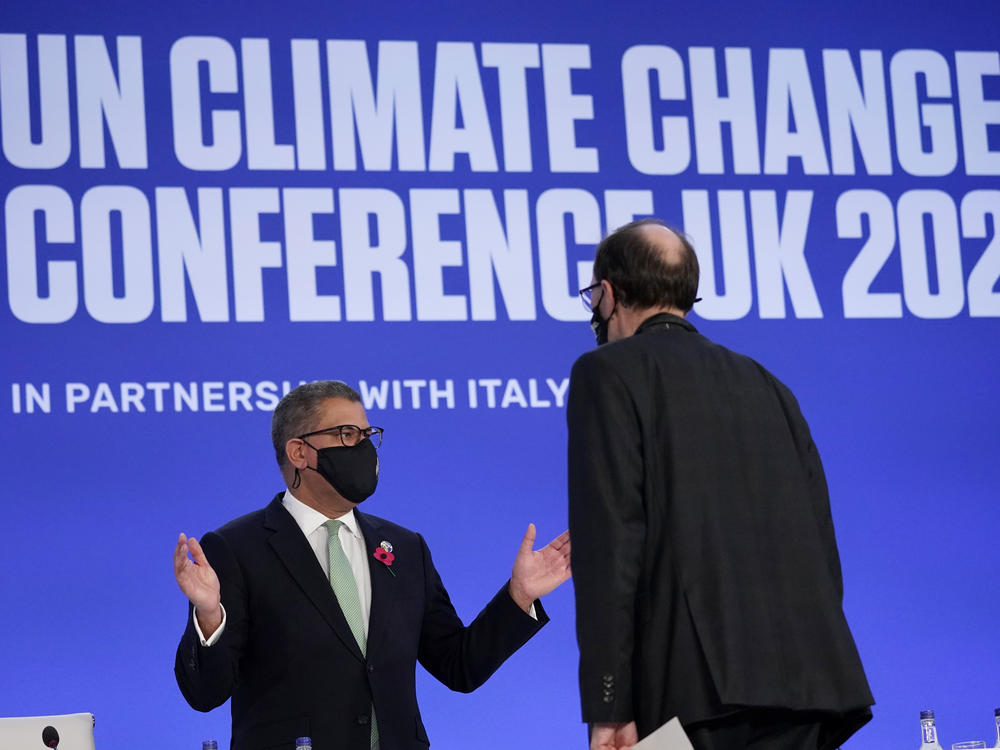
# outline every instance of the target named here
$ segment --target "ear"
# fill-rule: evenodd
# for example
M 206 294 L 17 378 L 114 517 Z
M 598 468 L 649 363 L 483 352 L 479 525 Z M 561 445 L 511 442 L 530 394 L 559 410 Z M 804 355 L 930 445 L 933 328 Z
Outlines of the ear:
M 609 317 L 616 308 L 616 303 L 615 290 L 608 280 L 601 280 L 602 297 L 598 305 L 600 307 L 604 306 L 604 300 L 607 299 L 608 301 L 606 309 L 607 313 L 605 317 Z
M 306 453 L 307 447 L 304 441 L 299 438 L 292 438 L 286 442 L 285 450 L 288 461 L 291 466 L 300 470 L 304 470 L 308 465 Z

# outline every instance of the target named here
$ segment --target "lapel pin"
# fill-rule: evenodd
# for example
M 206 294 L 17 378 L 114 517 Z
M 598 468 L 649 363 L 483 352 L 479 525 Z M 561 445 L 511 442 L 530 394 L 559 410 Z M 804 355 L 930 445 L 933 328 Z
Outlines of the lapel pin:
M 394 561 L 395 557 L 392 551 L 393 547 L 388 541 L 382 541 L 379 546 L 375 550 L 373 554 L 374 558 L 383 563 L 392 576 L 397 577 L 391 566 Z

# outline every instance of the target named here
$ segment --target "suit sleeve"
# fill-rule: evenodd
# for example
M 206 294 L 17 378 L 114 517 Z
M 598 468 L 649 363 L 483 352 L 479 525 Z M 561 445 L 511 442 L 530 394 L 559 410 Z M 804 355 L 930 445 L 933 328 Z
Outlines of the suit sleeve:
M 529 640 L 549 619 L 540 602 L 535 602 L 537 621 L 520 609 L 510 595 L 506 583 L 467 627 L 463 625 L 433 564 L 427 545 L 421 537 L 425 583 L 425 609 L 420 638 L 418 657 L 421 664 L 437 679 L 452 690 L 469 693 L 484 683 L 504 661 Z
M 217 643 L 208 647 L 202 646 L 193 623 L 192 604 L 188 606 L 187 625 L 178 647 L 175 662 L 175 677 L 182 693 L 190 706 L 200 711 L 210 711 L 228 700 L 234 689 L 241 655 L 246 641 L 247 627 L 246 591 L 239 566 L 223 536 L 209 531 L 200 541 L 208 560 L 220 580 L 222 603 L 226 612 L 226 627 Z
M 634 401 L 619 373 L 595 352 L 580 357 L 572 370 L 567 410 L 568 430 L 569 525 L 573 548 L 573 574 L 580 659 L 579 675 L 583 720 L 587 722 L 625 722 L 633 720 L 632 670 L 635 606 L 646 526 L 642 495 L 643 473 L 639 419 Z
M 806 480 L 808 499 L 819 530 L 819 537 L 826 545 L 823 552 L 833 582 L 841 602 L 843 598 L 843 585 L 841 564 L 837 547 L 830 505 L 828 487 L 821 459 L 807 423 L 792 392 L 778 381 L 777 388 Z

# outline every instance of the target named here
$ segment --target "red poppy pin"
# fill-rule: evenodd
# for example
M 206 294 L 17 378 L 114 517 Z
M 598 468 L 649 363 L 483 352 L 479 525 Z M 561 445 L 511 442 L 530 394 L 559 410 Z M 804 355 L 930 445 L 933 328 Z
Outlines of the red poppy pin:
M 384 564 L 391 575 L 397 577 L 391 566 L 394 561 L 395 557 L 392 551 L 394 547 L 387 541 L 382 541 L 379 547 L 376 548 L 373 554 L 374 558 L 378 560 Z

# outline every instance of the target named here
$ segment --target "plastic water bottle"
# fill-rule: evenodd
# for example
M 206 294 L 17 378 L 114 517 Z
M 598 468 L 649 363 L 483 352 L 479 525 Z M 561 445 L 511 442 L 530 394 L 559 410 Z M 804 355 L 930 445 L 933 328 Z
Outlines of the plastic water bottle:
M 295 741 L 296 750 L 312 750 L 312 741 L 310 737 L 298 737 Z
M 994 712 L 995 723 L 996 729 L 996 740 L 994 748 L 1000 748 L 1000 708 L 996 708 Z
M 213 740 L 206 740 L 202 742 L 202 750 L 218 750 L 218 745 L 217 741 Z
M 938 741 L 934 711 L 932 710 L 922 710 L 920 714 L 922 742 L 920 746 L 920 750 L 944 750 Z

